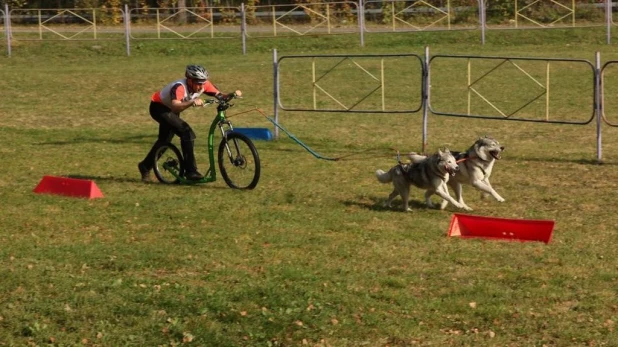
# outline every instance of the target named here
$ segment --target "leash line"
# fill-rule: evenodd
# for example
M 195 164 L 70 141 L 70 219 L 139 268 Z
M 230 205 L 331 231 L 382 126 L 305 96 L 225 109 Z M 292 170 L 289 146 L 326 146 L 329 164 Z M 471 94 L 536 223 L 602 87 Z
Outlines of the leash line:
M 264 111 L 256 107 L 255 108 L 242 112 L 234 114 L 234 116 L 254 111 L 256 111 L 263 115 L 264 117 L 285 133 L 289 137 L 315 157 L 319 159 L 327 160 L 332 161 L 336 161 L 341 158 L 335 158 L 325 157 L 314 151 L 309 147 L 297 138 L 286 129 L 282 126 L 278 124 L 275 120 L 267 116 Z
M 377 149 L 368 149 L 357 153 L 353 153 L 345 155 L 338 157 L 330 157 L 324 156 L 316 152 L 281 125 L 279 124 L 273 119 L 265 114 L 265 112 L 258 108 L 256 108 L 249 111 L 257 111 L 265 117 L 269 121 L 275 126 L 285 133 L 287 136 L 299 145 L 316 158 L 329 161 L 338 161 L 346 159 L 349 159 L 354 156 L 372 151 Z M 374 158 L 375 156 L 366 157 L 354 158 L 357 159 Z
M 331 161 L 336 161 L 340 160 L 340 158 L 336 158 L 326 157 L 321 155 L 313 150 L 297 138 L 286 129 L 282 126 L 278 124 L 275 120 L 267 116 L 264 116 L 277 127 L 284 132 L 287 136 L 298 144 L 306 150 L 316 158 Z

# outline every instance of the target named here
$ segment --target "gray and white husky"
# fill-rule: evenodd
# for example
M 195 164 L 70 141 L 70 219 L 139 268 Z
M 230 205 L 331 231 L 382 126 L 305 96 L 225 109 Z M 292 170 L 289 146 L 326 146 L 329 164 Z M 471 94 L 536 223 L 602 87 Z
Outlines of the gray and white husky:
M 432 194 L 436 194 L 445 200 L 451 202 L 455 207 L 463 208 L 463 206 L 450 196 L 446 185 L 449 180 L 449 177 L 454 176 L 459 169 L 455 158 L 447 148 L 444 151 L 440 150 L 437 153 L 409 164 L 399 164 L 393 167 L 387 172 L 380 170 L 376 170 L 376 175 L 379 182 L 384 183 L 388 183 L 392 182 L 394 188 L 384 205 L 390 207 L 393 200 L 400 194 L 403 201 L 403 210 L 408 211 L 412 210 L 408 206 L 410 188 L 412 185 L 425 190 L 425 199 L 428 206 L 434 207 L 429 198 Z
M 495 161 L 501 159 L 501 155 L 505 148 L 495 138 L 485 136 L 477 139 L 471 147 L 465 152 L 452 152 L 457 160 L 459 169 L 457 176 L 453 177 L 448 181 L 448 185 L 454 190 L 457 201 L 462 205 L 464 209 L 471 211 L 472 209 L 465 204 L 462 195 L 462 184 L 468 184 L 479 190 L 484 194 L 488 194 L 492 196 L 499 202 L 503 202 L 506 200 L 499 195 L 491 185 L 489 180 Z M 410 153 L 409 158 L 414 162 L 419 162 L 425 160 L 426 156 L 421 155 L 414 153 Z M 445 208 L 450 200 L 445 199 L 441 204 L 441 208 Z

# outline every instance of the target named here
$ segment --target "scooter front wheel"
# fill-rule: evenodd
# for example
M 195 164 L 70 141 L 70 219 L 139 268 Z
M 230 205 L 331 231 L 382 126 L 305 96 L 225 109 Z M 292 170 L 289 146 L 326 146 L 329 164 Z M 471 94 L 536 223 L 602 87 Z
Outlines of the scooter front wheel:
M 255 146 L 249 138 L 242 134 L 233 131 L 227 133 L 221 142 L 218 151 L 218 163 L 221 175 L 229 187 L 236 189 L 251 189 L 255 188 L 259 180 L 261 171 L 259 155 Z

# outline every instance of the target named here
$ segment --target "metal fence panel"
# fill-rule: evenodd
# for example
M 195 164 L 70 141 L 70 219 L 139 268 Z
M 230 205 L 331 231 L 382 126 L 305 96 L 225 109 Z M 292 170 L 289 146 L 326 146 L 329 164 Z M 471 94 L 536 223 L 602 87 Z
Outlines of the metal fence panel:
M 596 1 L 552 0 L 515 0 L 511 3 L 487 2 L 487 28 L 547 28 L 570 27 L 580 27 L 604 25 L 605 21 L 605 5 Z
M 295 36 L 351 33 L 358 33 L 358 4 L 354 2 L 336 2 L 322 3 L 321 2 L 308 4 L 260 6 L 246 6 L 247 20 L 247 36 L 252 37 Z
M 370 0 L 364 3 L 364 29 L 368 32 L 383 32 L 387 31 L 394 32 L 441 30 L 449 30 L 478 28 L 480 24 L 479 15 L 479 9 L 477 5 L 470 5 L 470 1 L 460 0 L 451 0 L 447 1 L 437 0 L 390 0 L 386 1 Z
M 279 95 L 278 103 L 283 110 L 296 111 L 345 112 L 366 113 L 405 113 L 418 112 L 422 106 L 422 97 L 424 64 L 418 55 L 410 54 L 391 54 L 389 55 L 330 55 L 308 56 L 285 56 L 280 58 L 277 67 Z M 334 80 L 345 80 L 349 88 L 335 89 L 331 87 Z M 288 91 L 294 91 L 294 96 L 288 95 Z M 305 94 L 297 93 L 304 90 Z
M 519 58 L 435 55 L 430 60 L 430 70 L 432 85 L 430 91 L 430 110 L 434 113 L 440 115 L 516 120 L 568 124 L 589 124 L 594 117 L 595 69 L 591 63 L 585 60 L 542 58 Z M 589 115 L 580 111 L 573 114 L 573 109 L 590 111 Z
M 242 17 L 239 7 L 197 7 L 184 9 L 172 8 L 144 9 L 130 9 L 131 27 L 130 34 L 132 39 L 202 39 L 222 37 L 239 37 Z
M 618 83 L 614 83 L 618 80 L 618 61 L 607 61 L 604 65 L 601 71 L 602 87 L 602 99 L 601 103 L 603 107 L 602 120 L 608 125 L 614 127 L 618 127 Z
M 90 40 L 123 39 L 125 35 L 124 26 L 124 11 L 117 9 L 110 9 L 90 8 L 88 9 L 15 9 L 10 11 L 11 31 L 12 37 L 17 40 Z

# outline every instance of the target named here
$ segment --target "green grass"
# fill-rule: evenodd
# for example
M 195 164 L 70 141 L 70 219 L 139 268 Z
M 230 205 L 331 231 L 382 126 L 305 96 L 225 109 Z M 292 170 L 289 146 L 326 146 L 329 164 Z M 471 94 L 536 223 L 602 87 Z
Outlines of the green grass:
M 126 58 L 122 42 L 82 42 L 15 42 L 12 58 L 0 58 L 0 137 L 4 171 L 0 178 L 1 223 L 0 244 L 0 346 L 40 345 L 147 346 L 182 344 L 200 346 L 404 346 L 413 345 L 458 346 L 612 346 L 618 340 L 616 294 L 618 275 L 615 203 L 618 199 L 618 146 L 616 129 L 603 125 L 603 165 L 596 165 L 595 125 L 554 125 L 429 116 L 428 150 L 446 146 L 458 151 L 467 148 L 477 136 L 490 133 L 508 148 L 492 174 L 492 183 L 507 202 L 484 200 L 470 187 L 463 187 L 466 201 L 478 215 L 513 218 L 550 219 L 557 221 L 551 244 L 448 238 L 446 232 L 454 209 L 432 210 L 423 207 L 420 190 L 414 191 L 410 214 L 381 206 L 392 187 L 378 183 L 373 172 L 395 165 L 393 147 L 402 151 L 421 150 L 421 114 L 358 114 L 281 112 L 281 123 L 307 145 L 327 156 L 356 155 L 338 162 L 320 161 L 285 136 L 276 141 L 256 142 L 264 170 L 255 191 L 230 190 L 222 180 L 198 187 L 140 183 L 136 165 L 154 142 L 157 128 L 146 111 L 151 92 L 181 75 L 186 63 L 203 63 L 217 85 L 225 91 L 241 88 L 246 98 L 237 102 L 237 112 L 259 107 L 272 115 L 272 47 L 282 56 L 296 54 L 422 53 L 427 44 L 433 54 L 571 58 L 592 60 L 598 50 L 605 61 L 616 59 L 615 47 L 605 45 L 602 29 L 572 31 L 492 32 L 485 47 L 479 44 L 479 32 L 368 35 L 365 49 L 358 47 L 355 36 L 250 41 L 248 55 L 241 55 L 238 42 L 220 40 L 199 42 L 151 41 L 136 43 Z M 106 197 L 90 200 L 35 194 L 31 192 L 45 174 L 93 179 Z M 184 116 L 197 132 L 199 169 L 206 171 L 206 132 L 215 110 L 188 110 Z M 556 106 L 573 117 L 586 117 L 590 110 L 557 92 Z M 259 113 L 251 112 L 232 118 L 237 126 L 271 127 Z M 292 100 L 310 101 L 311 88 L 301 86 L 286 91 Z M 329 81 L 329 86 L 345 92 L 357 87 L 342 78 Z M 513 91 L 504 86 L 493 95 L 508 100 Z M 444 88 L 448 74 L 431 81 L 435 89 Z M 555 71 L 568 82 L 576 79 L 566 69 Z M 403 97 L 390 99 L 393 106 L 409 101 Z M 462 105 L 459 95 L 451 101 L 456 108 Z M 573 88 L 588 94 L 591 86 Z M 397 88 L 411 88 L 398 80 Z M 614 92 L 605 95 L 610 105 Z M 440 98 L 448 99 L 448 88 Z

